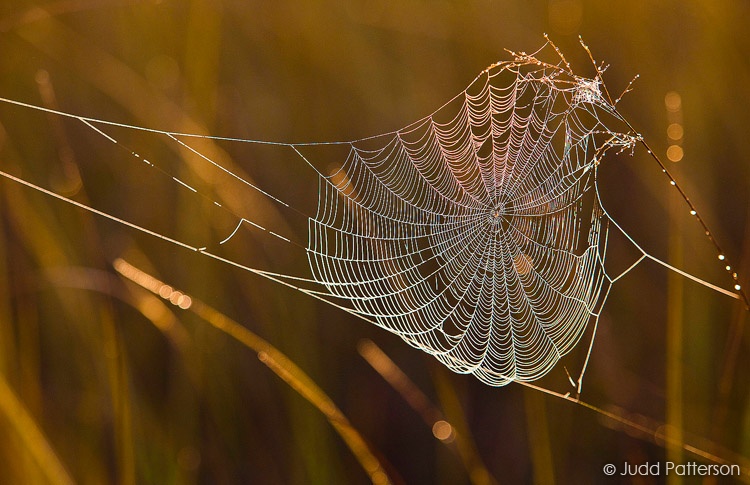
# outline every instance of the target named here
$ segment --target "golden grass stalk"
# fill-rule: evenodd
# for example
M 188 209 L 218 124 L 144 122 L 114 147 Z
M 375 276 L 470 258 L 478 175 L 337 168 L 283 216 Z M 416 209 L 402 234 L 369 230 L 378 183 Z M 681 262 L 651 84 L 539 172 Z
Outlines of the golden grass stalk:
M 668 460 L 675 463 L 683 462 L 683 452 L 681 444 L 684 440 L 683 431 L 683 363 L 684 355 L 683 346 L 684 330 L 683 326 L 684 316 L 684 278 L 672 272 L 668 275 L 667 294 L 666 359 L 666 420 L 665 433 L 668 438 L 665 446 Z M 668 252 L 670 264 L 681 268 L 684 262 L 683 225 L 681 216 L 684 208 L 683 201 L 672 199 L 669 205 L 670 216 Z M 668 119 L 673 123 L 682 121 L 682 109 L 680 103 L 680 96 L 675 92 L 669 92 L 665 98 Z M 678 144 L 671 146 L 666 155 L 674 162 L 678 162 L 682 158 L 681 135 Z M 668 484 L 678 484 L 683 482 L 682 476 L 670 475 L 667 479 Z M 679 159 L 669 155 L 673 148 L 679 149 Z
M 526 387 L 523 391 L 530 452 L 532 461 L 534 483 L 541 485 L 555 484 L 554 464 L 549 433 L 549 426 L 544 395 Z
M 75 483 L 45 436 L 23 404 L 10 387 L 4 376 L 0 373 L 0 412 L 5 415 L 8 421 L 17 432 L 22 441 L 50 483 L 65 485 Z
M 115 270 L 124 277 L 161 297 L 182 309 L 191 311 L 220 331 L 233 338 L 246 347 L 256 352 L 259 360 L 263 363 L 301 396 L 313 405 L 324 415 L 352 452 L 374 484 L 384 484 L 392 482 L 381 463 L 359 432 L 354 428 L 348 419 L 325 392 L 300 368 L 284 354 L 259 336 L 208 305 L 168 285 L 121 259 L 117 259 L 114 263 Z

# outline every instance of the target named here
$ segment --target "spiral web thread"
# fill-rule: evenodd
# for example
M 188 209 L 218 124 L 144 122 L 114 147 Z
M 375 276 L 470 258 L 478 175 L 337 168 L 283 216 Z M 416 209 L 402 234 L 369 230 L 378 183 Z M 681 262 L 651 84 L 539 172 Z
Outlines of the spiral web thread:
M 534 54 L 512 53 L 514 59 L 489 66 L 461 93 L 432 114 L 400 130 L 351 142 L 292 144 L 168 132 L 88 118 L 1 98 L 5 102 L 76 119 L 149 166 L 158 167 L 105 132 L 109 125 L 161 134 L 167 142 L 180 144 L 209 163 L 239 178 L 188 144 L 192 137 L 290 147 L 319 177 L 317 213 L 310 217 L 307 246 L 240 216 L 236 228 L 220 245 L 232 238 L 245 224 L 307 252 L 311 276 L 297 276 L 268 272 L 231 261 L 203 247 L 194 247 L 85 205 L 0 170 L 2 176 L 128 226 L 287 285 L 379 325 L 435 357 L 456 372 L 471 373 L 487 384 L 498 386 L 514 381 L 527 384 L 547 374 L 581 339 L 589 325 L 594 325 L 586 361 L 577 380 L 570 383 L 580 391 L 600 312 L 613 283 L 647 258 L 721 293 L 747 301 L 734 275 L 736 294 L 675 268 L 645 252 L 609 215 L 601 205 L 596 178 L 598 166 L 608 149 L 632 150 L 638 142 L 644 145 L 679 191 L 725 262 L 725 257 L 687 196 L 631 125 L 619 114 L 601 79 L 604 67 L 597 67 L 594 79 L 576 76 L 558 49 L 550 42 Z M 630 267 L 616 276 L 605 271 L 608 232 L 611 225 L 621 231 L 642 254 Z M 302 151 L 310 145 L 347 145 L 350 152 L 339 169 L 330 174 L 321 173 Z M 288 208 L 288 204 L 250 182 L 240 179 L 251 189 Z M 544 49 L 554 49 L 556 64 L 538 60 Z M 159 168 L 162 173 L 193 192 L 197 189 Z M 616 124 L 627 132 L 609 129 Z

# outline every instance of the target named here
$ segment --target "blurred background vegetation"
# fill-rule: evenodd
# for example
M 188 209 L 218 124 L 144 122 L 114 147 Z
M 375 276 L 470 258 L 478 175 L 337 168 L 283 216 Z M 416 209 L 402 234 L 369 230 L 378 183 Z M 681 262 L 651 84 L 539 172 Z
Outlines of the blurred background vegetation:
M 603 313 L 584 387 L 585 401 L 645 427 L 639 431 L 578 405 L 516 385 L 495 389 L 450 372 L 390 334 L 287 288 L 134 231 L 3 179 L 0 185 L 0 476 L 5 483 L 41 483 L 65 473 L 80 483 L 363 483 L 371 479 L 322 412 L 260 360 L 256 353 L 192 313 L 157 298 L 119 276 L 112 264 L 120 257 L 212 306 L 282 351 L 326 393 L 359 432 L 393 481 L 411 483 L 589 483 L 601 481 L 604 463 L 704 460 L 665 443 L 665 435 L 747 467 L 750 454 L 750 399 L 747 314 L 741 304 L 646 263 L 615 285 Z M 612 65 L 605 75 L 611 90 L 620 92 L 635 74 L 642 76 L 619 108 L 665 159 L 672 144 L 670 167 L 705 217 L 746 286 L 750 286 L 750 156 L 746 147 L 750 120 L 750 39 L 746 32 L 750 3 L 741 1 L 598 2 L 593 0 L 501 1 L 300 2 L 71 0 L 49 1 L 10 0 L 0 4 L 0 96 L 93 117 L 162 129 L 285 142 L 347 140 L 397 129 L 433 111 L 462 89 L 488 64 L 509 58 L 503 49 L 534 52 L 548 32 L 580 74 L 594 75 L 577 38 L 580 33 L 598 58 Z M 173 184 L 142 169 L 128 155 L 80 124 L 5 105 L 0 106 L 0 168 L 87 204 L 197 246 L 223 239 L 237 222 Z M 604 205 L 648 251 L 728 288 L 730 284 L 705 238 L 643 149 L 607 159 L 600 176 Z M 165 139 L 122 131 L 116 137 L 236 210 L 305 241 L 304 222 L 271 206 L 243 186 L 212 176 Z M 312 191 L 293 152 L 209 143 L 203 148 L 236 171 L 304 207 Z M 226 256 L 252 266 L 304 272 L 305 260 L 282 246 L 249 232 L 226 248 Z M 449 420 L 458 440 L 429 423 Z M 362 355 L 390 370 L 392 386 Z M 404 383 L 379 348 L 414 382 Z M 627 264 L 632 255 L 613 251 L 613 264 Z

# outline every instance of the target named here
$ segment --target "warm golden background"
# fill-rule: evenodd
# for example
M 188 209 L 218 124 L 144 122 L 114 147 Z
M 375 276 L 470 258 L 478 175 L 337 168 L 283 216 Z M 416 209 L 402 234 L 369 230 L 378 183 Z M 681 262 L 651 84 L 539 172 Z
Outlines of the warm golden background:
M 518 386 L 488 388 L 471 377 L 450 374 L 432 359 L 381 330 L 287 288 L 128 229 L 3 179 L 0 183 L 0 478 L 3 483 L 42 483 L 50 477 L 64 478 L 58 462 L 77 483 L 362 483 L 369 477 L 325 415 L 302 396 L 310 387 L 291 386 L 260 361 L 256 352 L 226 335 L 195 314 L 155 298 L 118 276 L 111 265 L 120 257 L 210 305 L 269 342 L 299 366 L 343 412 L 394 481 L 410 483 L 590 483 L 601 480 L 604 463 L 706 460 L 663 443 L 663 434 L 747 467 L 750 454 L 750 399 L 747 314 L 738 303 L 646 263 L 616 284 L 604 311 L 582 398 L 650 430 L 635 430 L 578 405 Z M 598 58 L 612 64 L 605 77 L 612 91 L 621 91 L 636 73 L 642 76 L 619 108 L 664 158 L 671 143 L 684 149 L 681 162 L 667 162 L 706 218 L 746 286 L 750 286 L 750 160 L 747 143 L 750 126 L 750 3 L 742 1 L 601 2 L 592 0 L 502 1 L 305 2 L 68 0 L 45 2 L 10 0 L 0 4 L 0 96 L 89 116 L 162 129 L 287 142 L 346 140 L 393 130 L 429 113 L 460 91 L 487 65 L 508 57 L 504 49 L 536 51 L 547 31 L 580 74 L 594 75 L 577 37 L 580 33 Z M 124 152 L 79 124 L 4 105 L 0 107 L 0 169 L 196 246 L 212 244 L 228 235 L 236 221 L 141 167 Z M 732 282 L 717 268 L 716 255 L 650 159 L 641 150 L 609 158 L 602 167 L 603 203 L 650 252 L 728 288 Z M 242 213 L 306 240 L 303 220 L 256 201 L 258 195 L 226 179 L 201 179 L 201 169 L 163 138 L 117 131 L 118 138 Z M 316 191 L 299 160 L 289 149 L 258 149 L 221 143 L 206 149 L 242 173 L 309 211 Z M 450 420 L 461 436 L 450 444 L 439 441 L 421 415 L 357 351 L 364 338 L 373 340 L 433 402 L 425 418 Z M 247 232 L 225 249 L 228 256 L 254 266 L 304 273 L 304 257 Z M 680 93 L 680 109 L 669 112 L 664 101 L 668 92 Z M 678 121 L 684 133 L 670 141 L 666 128 Z M 632 255 L 613 252 L 613 264 L 627 264 Z M 564 379 L 549 384 L 566 392 Z

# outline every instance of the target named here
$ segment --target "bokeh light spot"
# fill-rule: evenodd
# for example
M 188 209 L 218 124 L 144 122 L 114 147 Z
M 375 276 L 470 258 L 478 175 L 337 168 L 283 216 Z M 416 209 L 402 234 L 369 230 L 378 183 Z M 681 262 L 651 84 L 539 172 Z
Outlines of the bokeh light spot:
M 671 145 L 667 150 L 667 156 L 670 161 L 675 162 L 679 162 L 684 157 L 684 152 L 682 148 L 678 145 Z

